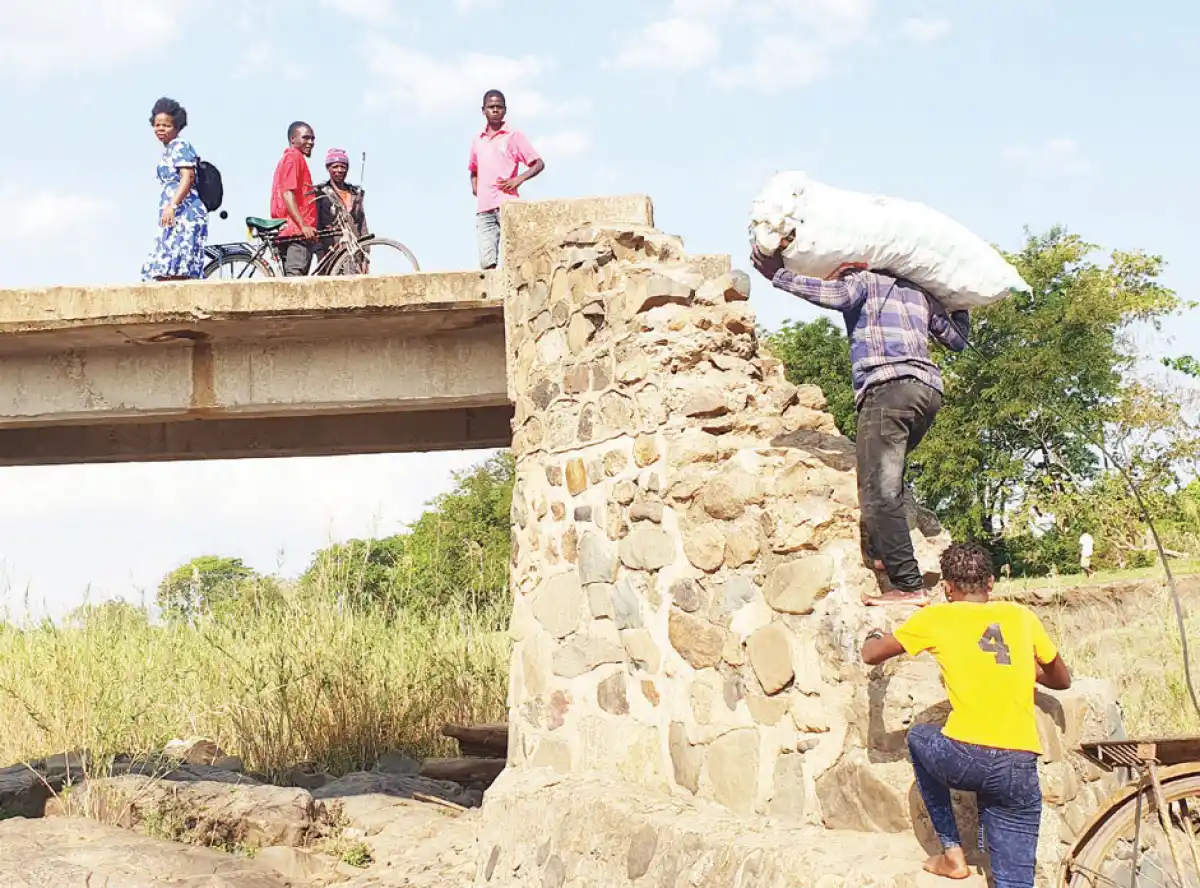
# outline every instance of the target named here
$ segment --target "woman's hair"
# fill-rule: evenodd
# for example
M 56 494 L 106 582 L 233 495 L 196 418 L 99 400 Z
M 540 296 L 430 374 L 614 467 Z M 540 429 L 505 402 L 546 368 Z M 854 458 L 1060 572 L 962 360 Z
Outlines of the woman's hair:
M 160 114 L 167 114 L 172 117 L 176 129 L 181 131 L 187 126 L 187 113 L 185 108 L 173 99 L 162 97 L 155 102 L 150 117 L 150 123 L 153 124 L 155 118 Z
M 952 583 L 964 592 L 986 591 L 989 578 L 993 578 L 993 564 L 991 556 L 987 550 L 975 543 L 966 542 L 952 544 L 941 554 L 940 563 L 943 579 Z

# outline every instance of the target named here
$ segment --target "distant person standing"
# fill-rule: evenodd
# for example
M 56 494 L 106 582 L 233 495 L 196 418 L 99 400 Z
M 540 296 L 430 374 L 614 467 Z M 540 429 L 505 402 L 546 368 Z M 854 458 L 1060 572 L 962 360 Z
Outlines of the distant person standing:
M 469 168 L 472 191 L 477 199 L 477 235 L 481 268 L 485 270 L 496 268 L 499 257 L 500 225 L 499 216 L 502 203 L 519 197 L 518 190 L 522 184 L 540 174 L 546 165 L 523 133 L 507 124 L 505 96 L 498 90 L 490 90 L 484 95 L 483 110 L 487 125 L 472 141 Z M 528 167 L 524 173 L 518 173 L 522 164 Z
M 1089 532 L 1085 531 L 1079 538 L 1080 554 L 1080 566 L 1086 576 L 1090 577 L 1095 573 L 1091 563 L 1094 551 L 1094 540 L 1092 536 Z
M 284 275 L 292 276 L 308 275 L 317 244 L 317 211 L 312 179 L 307 160 L 311 156 L 315 143 L 314 131 L 306 122 L 295 121 L 288 128 L 288 146 L 275 170 L 272 187 L 270 209 L 272 218 L 288 220 L 279 233 Z
M 150 122 L 156 137 L 165 148 L 156 169 L 162 188 L 159 203 L 159 218 L 160 230 L 153 253 L 142 266 L 141 277 L 147 281 L 163 281 L 202 278 L 208 232 L 208 213 L 195 186 L 198 158 L 191 144 L 178 137 L 187 124 L 187 112 L 177 101 L 161 97 L 152 108 Z
M 356 236 L 361 240 L 367 236 L 369 231 L 364 209 L 365 195 L 363 189 L 348 182 L 349 156 L 344 149 L 332 148 L 326 154 L 325 165 L 330 178 L 316 187 L 319 198 L 317 205 L 317 229 L 321 233 L 319 251 L 323 257 L 337 243 L 338 237 L 331 233 L 336 223 L 336 203 L 340 203 L 349 215 Z M 366 273 L 366 268 L 359 269 L 356 262 L 352 273 Z

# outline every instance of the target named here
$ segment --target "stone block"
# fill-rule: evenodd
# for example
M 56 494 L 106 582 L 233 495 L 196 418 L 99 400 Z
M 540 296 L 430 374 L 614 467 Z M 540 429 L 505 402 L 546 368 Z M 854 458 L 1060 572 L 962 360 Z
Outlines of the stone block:
M 816 781 L 816 792 L 821 804 L 823 822 L 827 828 L 871 832 L 899 833 L 908 829 L 912 821 L 909 809 L 909 792 L 907 786 L 901 787 L 886 779 L 871 764 L 865 752 L 859 748 L 847 751 L 836 765 Z M 908 776 L 908 785 L 912 784 L 911 767 L 907 762 L 900 762 Z
M 807 795 L 804 775 L 803 756 L 796 753 L 780 755 L 776 760 L 773 778 L 773 794 L 767 808 L 767 814 L 772 817 L 799 820 L 805 815 L 807 804 Z
M 651 434 L 642 434 L 635 441 L 633 455 L 635 464 L 640 468 L 645 468 L 655 463 L 659 457 L 657 437 Z
M 727 530 L 724 560 L 727 566 L 735 568 L 754 562 L 759 556 L 761 548 L 757 535 L 752 527 L 741 525 L 734 525 Z
M 618 568 L 618 557 L 616 549 L 601 533 L 589 530 L 583 533 L 579 541 L 577 570 L 581 584 L 587 586 L 598 583 L 613 583 L 616 579 Z
M 706 768 L 708 779 L 712 783 L 715 800 L 738 813 L 748 814 L 753 812 L 757 800 L 761 746 L 758 730 L 746 728 L 732 731 L 715 740 L 709 747 L 706 757 Z
M 720 520 L 736 520 L 742 516 L 749 505 L 762 503 L 764 499 L 763 485 L 758 477 L 742 469 L 728 469 L 715 476 L 701 491 L 699 499 L 702 506 L 710 517 Z
M 717 437 L 698 429 L 686 429 L 668 442 L 668 454 L 670 463 L 675 469 L 696 463 L 711 462 L 716 460 L 718 451 Z
M 597 687 L 597 702 L 601 710 L 612 715 L 625 715 L 629 713 L 629 707 L 626 689 L 626 679 L 624 671 L 620 671 L 603 680 Z
M 757 678 L 768 696 L 776 694 L 792 683 L 794 676 L 790 635 L 788 631 L 781 623 L 775 622 L 750 635 L 746 642 L 749 660 Z
M 664 505 L 660 502 L 648 501 L 646 502 L 634 503 L 630 510 L 629 517 L 631 521 L 648 521 L 658 524 L 662 523 L 664 516 Z
M 722 630 L 705 620 L 672 608 L 668 618 L 668 636 L 672 646 L 694 669 L 702 669 L 716 666 L 721 660 L 725 636 Z
M 561 639 L 576 631 L 583 616 L 583 594 L 578 575 L 573 571 L 551 577 L 540 583 L 534 599 L 533 612 L 539 623 L 554 637 Z
M 615 615 L 612 598 L 614 587 L 611 583 L 595 583 L 587 586 L 585 590 L 588 599 L 590 613 L 594 619 L 613 619 Z
M 720 569 L 725 560 L 726 538 L 720 527 L 714 522 L 685 528 L 683 532 L 683 546 L 685 555 L 690 563 L 706 573 L 712 573 Z
M 588 484 L 587 472 L 582 459 L 577 458 L 568 462 L 566 466 L 566 478 L 568 491 L 572 496 L 576 496 L 583 492 L 587 488 Z
M 639 628 L 623 631 L 620 636 L 628 657 L 636 667 L 652 674 L 657 673 L 661 665 L 661 653 L 652 636 L 648 630 Z
M 555 650 L 552 656 L 553 670 L 556 675 L 567 678 L 573 678 L 591 671 L 601 665 L 612 663 L 623 663 L 625 658 L 624 649 L 606 640 L 593 636 L 577 636 L 572 640 Z
M 503 260 L 506 267 L 518 265 L 533 251 L 564 237 L 582 225 L 653 225 L 653 209 L 650 199 L 643 195 L 612 197 L 593 197 L 570 200 L 524 201 L 511 201 L 504 204 L 501 215 L 501 239 Z
M 641 598 L 628 576 L 621 578 L 612 588 L 612 599 L 614 619 L 619 629 L 625 630 L 642 628 L 644 624 L 641 609 Z
M 652 571 L 659 570 L 675 562 L 677 549 L 675 536 L 659 527 L 646 523 L 641 523 L 633 528 L 627 537 L 620 542 L 620 557 L 623 564 L 630 569 Z
M 675 581 L 670 588 L 670 595 L 675 606 L 686 613 L 693 614 L 701 610 L 705 598 L 703 590 L 699 583 L 690 578 L 684 578 Z
M 834 563 L 830 555 L 816 554 L 781 564 L 772 571 L 764 591 L 767 602 L 773 609 L 782 613 L 801 615 L 812 614 L 816 604 L 831 590 L 833 583 Z
M 675 782 L 689 791 L 694 795 L 698 792 L 700 773 L 704 757 L 703 748 L 692 745 L 688 739 L 686 727 L 681 723 L 675 722 L 669 727 L 668 744 Z

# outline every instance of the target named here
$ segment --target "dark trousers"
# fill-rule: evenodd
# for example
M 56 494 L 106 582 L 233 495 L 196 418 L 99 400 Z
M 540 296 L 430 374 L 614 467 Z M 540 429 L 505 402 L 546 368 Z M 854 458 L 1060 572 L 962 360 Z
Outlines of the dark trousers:
M 882 560 L 892 585 L 901 592 L 924 589 L 923 577 L 913 550 L 904 504 L 904 477 L 907 455 L 918 445 L 930 428 L 942 403 L 942 395 L 933 388 L 913 378 L 903 378 L 872 386 L 867 391 L 857 417 L 857 468 L 863 547 L 867 556 Z
M 308 241 L 296 240 L 282 241 L 278 244 L 282 260 L 283 271 L 286 276 L 303 276 L 309 274 L 314 252 L 314 244 Z
M 945 737 L 940 728 L 929 723 L 913 726 L 908 735 L 908 744 L 918 787 L 929 813 L 935 831 L 944 848 L 962 847 L 951 804 L 951 789 L 976 793 L 981 829 L 985 838 L 996 888 L 1033 888 L 1042 800 L 1037 768 L 1037 755 L 1031 752 L 999 749 L 964 743 Z

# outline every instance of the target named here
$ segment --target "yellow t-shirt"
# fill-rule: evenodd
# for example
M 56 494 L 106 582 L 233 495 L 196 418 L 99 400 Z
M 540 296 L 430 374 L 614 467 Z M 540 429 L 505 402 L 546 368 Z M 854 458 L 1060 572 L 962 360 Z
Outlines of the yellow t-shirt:
M 893 634 L 911 656 L 927 650 L 933 653 L 941 671 L 953 710 L 945 725 L 944 735 L 958 741 L 996 748 L 1042 753 L 1035 717 L 1034 693 L 1037 661 L 1048 665 L 1059 653 L 1037 616 L 1025 606 L 1006 601 L 978 602 L 960 601 L 929 606 L 912 615 Z

